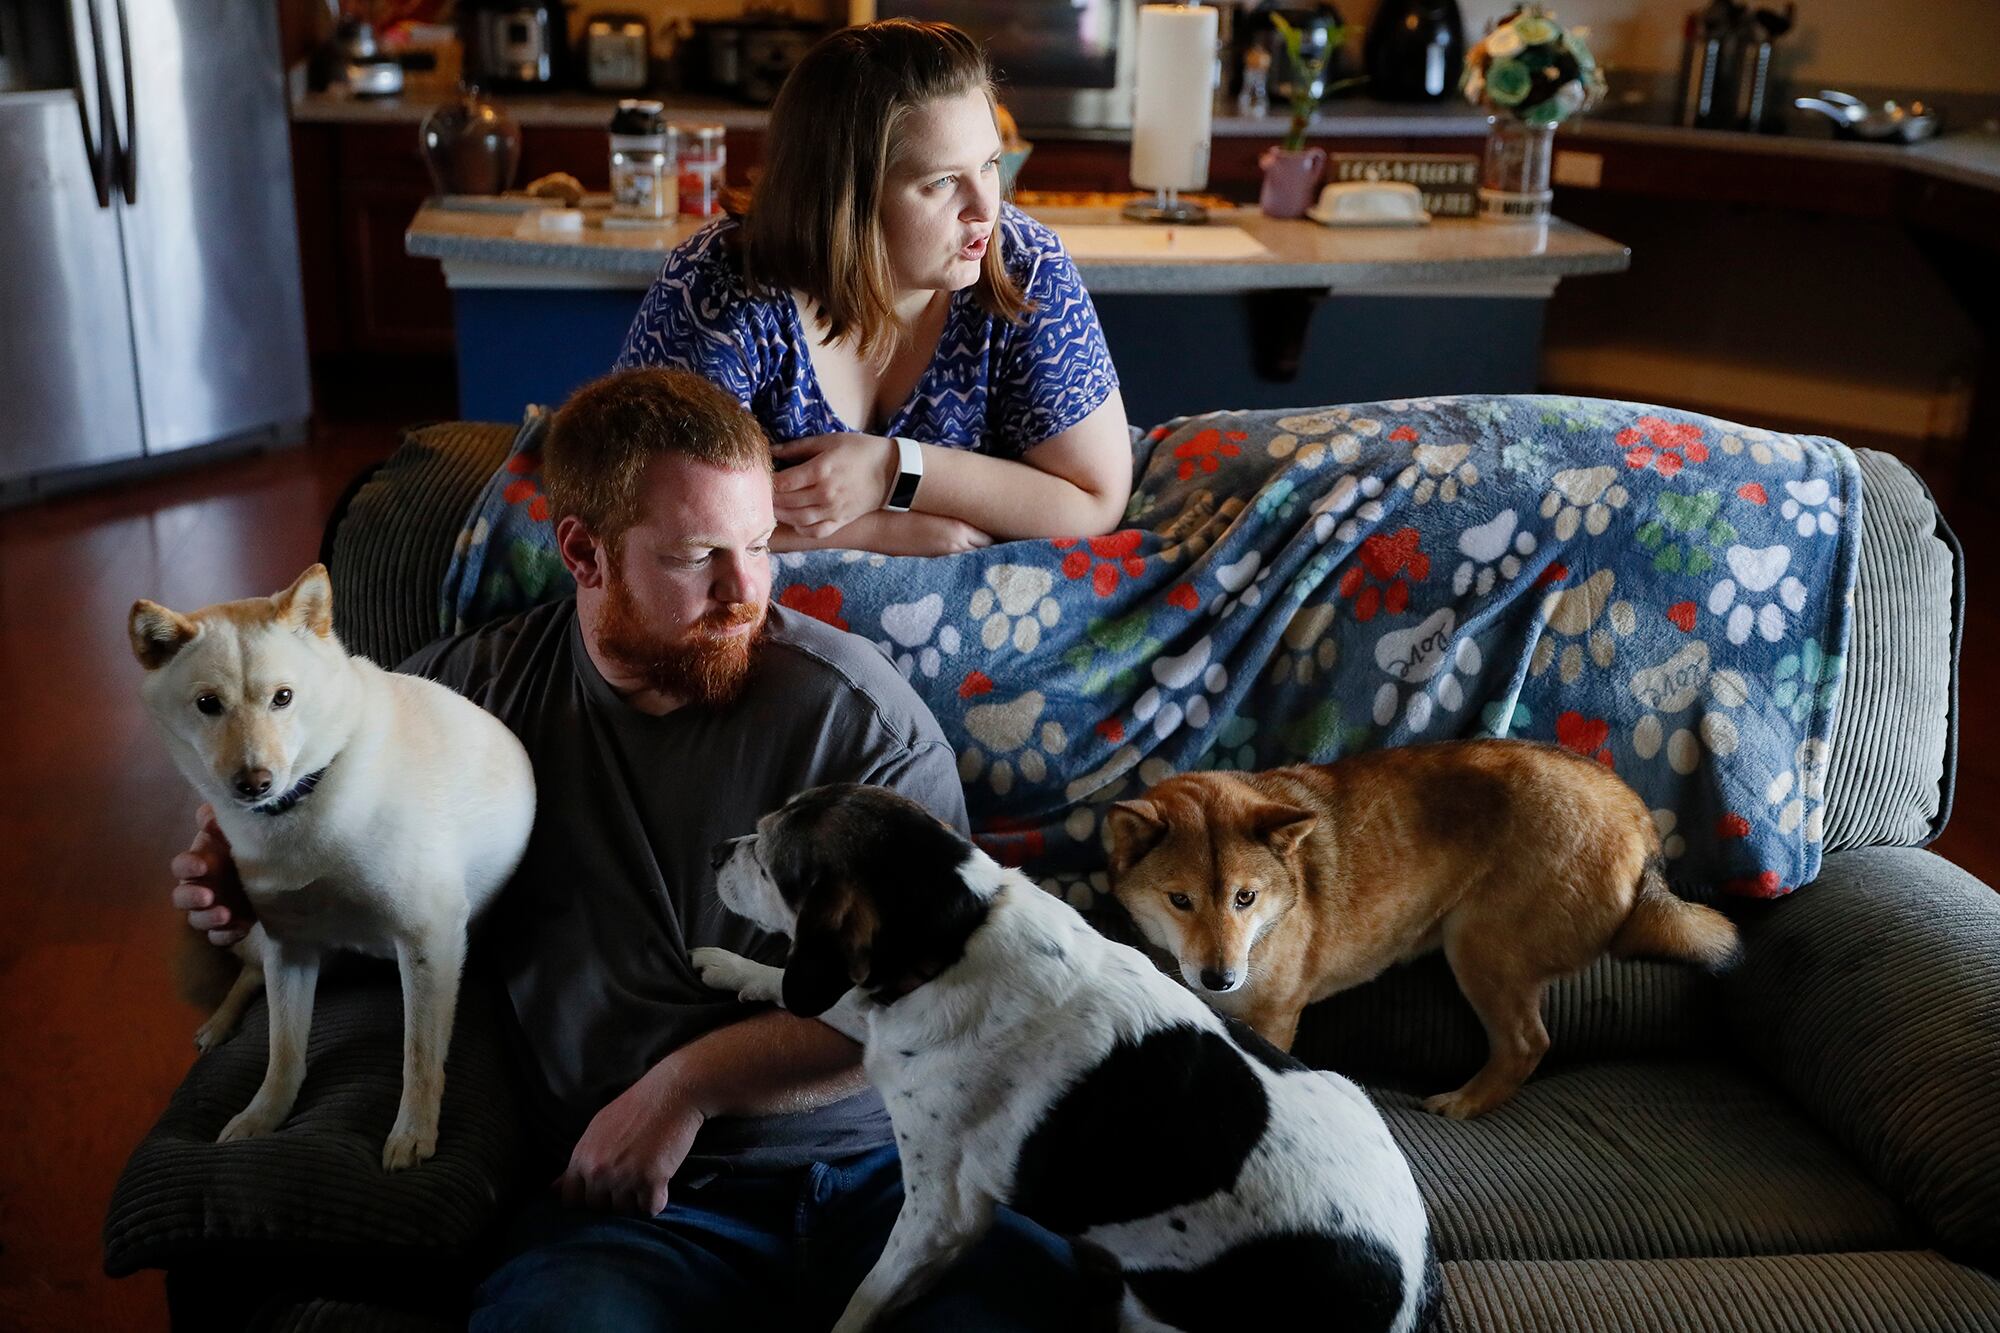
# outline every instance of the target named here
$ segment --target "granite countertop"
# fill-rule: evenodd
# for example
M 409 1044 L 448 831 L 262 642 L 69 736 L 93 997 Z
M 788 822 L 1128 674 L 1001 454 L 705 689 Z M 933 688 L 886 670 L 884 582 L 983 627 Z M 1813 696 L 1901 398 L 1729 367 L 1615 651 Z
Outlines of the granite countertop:
M 2000 191 L 2000 133 L 1986 128 L 1957 132 L 1909 145 L 1861 142 L 1813 134 L 1766 134 L 1675 126 L 1591 116 L 1575 122 L 1557 136 L 1557 149 L 1581 140 L 1663 144 L 1717 152 L 1750 153 L 1903 167 L 1922 175 L 1948 179 L 1977 188 Z
M 1217 210 L 1211 226 L 1167 228 L 1123 222 L 1112 208 L 1047 208 L 1034 214 L 1064 236 L 1086 285 L 1095 294 L 1223 293 L 1288 288 L 1361 291 L 1532 284 L 1551 286 L 1557 278 L 1621 271 L 1629 265 L 1629 251 L 1620 244 L 1557 219 L 1542 227 L 1441 220 L 1422 227 L 1329 228 L 1308 220 L 1276 220 L 1252 208 Z M 588 208 L 581 232 L 542 231 L 536 211 L 460 210 L 431 202 L 420 209 L 405 238 L 409 254 L 445 261 L 449 278 L 465 279 L 475 267 L 489 285 L 646 286 L 658 271 L 664 254 L 700 224 L 692 220 L 654 229 L 606 229 L 600 211 Z M 511 270 L 504 281 L 493 276 L 494 269 Z

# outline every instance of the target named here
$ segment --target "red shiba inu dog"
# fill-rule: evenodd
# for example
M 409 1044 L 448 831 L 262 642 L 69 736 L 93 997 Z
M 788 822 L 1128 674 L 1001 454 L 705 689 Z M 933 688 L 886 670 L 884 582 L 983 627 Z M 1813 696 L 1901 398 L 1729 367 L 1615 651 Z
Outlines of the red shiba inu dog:
M 1660 838 L 1644 802 L 1610 768 L 1554 747 L 1509 739 L 1445 743 L 1372 752 L 1333 763 L 1248 774 L 1214 772 L 1179 774 L 1107 815 L 1113 891 L 1152 944 L 1172 955 L 1186 984 L 1221 1012 L 1243 1020 L 1276 1045 L 1289 1051 L 1303 1006 L 1370 980 L 1392 965 L 1439 948 L 1489 1036 L 1490 1060 L 1465 1086 L 1426 1100 L 1428 1108 L 1460 1119 L 1478 1115 L 1507 1099 L 1535 1068 L 1550 1044 L 1540 1011 L 1544 987 L 1604 954 L 1661 956 L 1721 968 L 1735 959 L 1740 941 L 1727 917 L 1672 895 L 1662 875 Z

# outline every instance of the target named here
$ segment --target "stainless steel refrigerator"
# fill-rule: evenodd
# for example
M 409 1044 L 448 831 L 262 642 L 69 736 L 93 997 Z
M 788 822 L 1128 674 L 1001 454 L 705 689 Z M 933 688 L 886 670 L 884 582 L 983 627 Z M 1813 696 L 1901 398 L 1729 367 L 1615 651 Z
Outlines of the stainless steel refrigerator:
M 0 499 L 66 471 L 226 441 L 294 435 L 310 412 L 310 397 L 285 95 L 274 6 L 267 0 L 0 0 Z

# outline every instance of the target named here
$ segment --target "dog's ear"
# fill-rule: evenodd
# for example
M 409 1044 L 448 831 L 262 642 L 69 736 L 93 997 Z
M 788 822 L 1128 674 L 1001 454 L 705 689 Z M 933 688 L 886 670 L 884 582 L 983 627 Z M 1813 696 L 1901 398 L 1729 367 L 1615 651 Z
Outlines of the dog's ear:
M 291 628 L 309 630 L 318 637 L 325 638 L 332 633 L 332 590 L 329 573 L 323 564 L 315 563 L 300 575 L 288 589 L 278 594 L 274 600 L 279 621 Z
M 1289 858 L 1318 824 L 1318 815 L 1298 806 L 1277 802 L 1264 802 L 1253 808 L 1250 813 L 1250 825 L 1280 858 Z
M 1147 855 L 1166 835 L 1168 828 L 1163 815 L 1153 802 L 1143 799 L 1115 802 L 1105 814 L 1105 826 L 1109 836 L 1109 867 L 1112 874 L 1123 874 Z
M 199 632 L 194 621 L 152 601 L 140 599 L 133 604 L 128 617 L 128 632 L 135 657 L 146 670 L 153 671 L 164 665 Z
M 822 881 L 809 889 L 803 900 L 794 931 L 792 949 L 783 974 L 781 991 L 784 1008 L 803 1017 L 816 1017 L 835 1005 L 847 991 L 868 975 L 879 920 L 871 900 L 850 880 Z

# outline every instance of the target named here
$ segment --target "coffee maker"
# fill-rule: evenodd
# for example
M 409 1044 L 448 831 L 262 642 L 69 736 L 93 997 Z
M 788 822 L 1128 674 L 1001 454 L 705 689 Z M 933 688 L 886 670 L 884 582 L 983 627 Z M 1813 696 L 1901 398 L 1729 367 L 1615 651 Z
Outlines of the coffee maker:
M 568 71 L 567 50 L 568 21 L 566 0 L 458 0 L 458 18 L 465 82 L 484 88 L 521 91 L 550 89 L 566 83 Z

